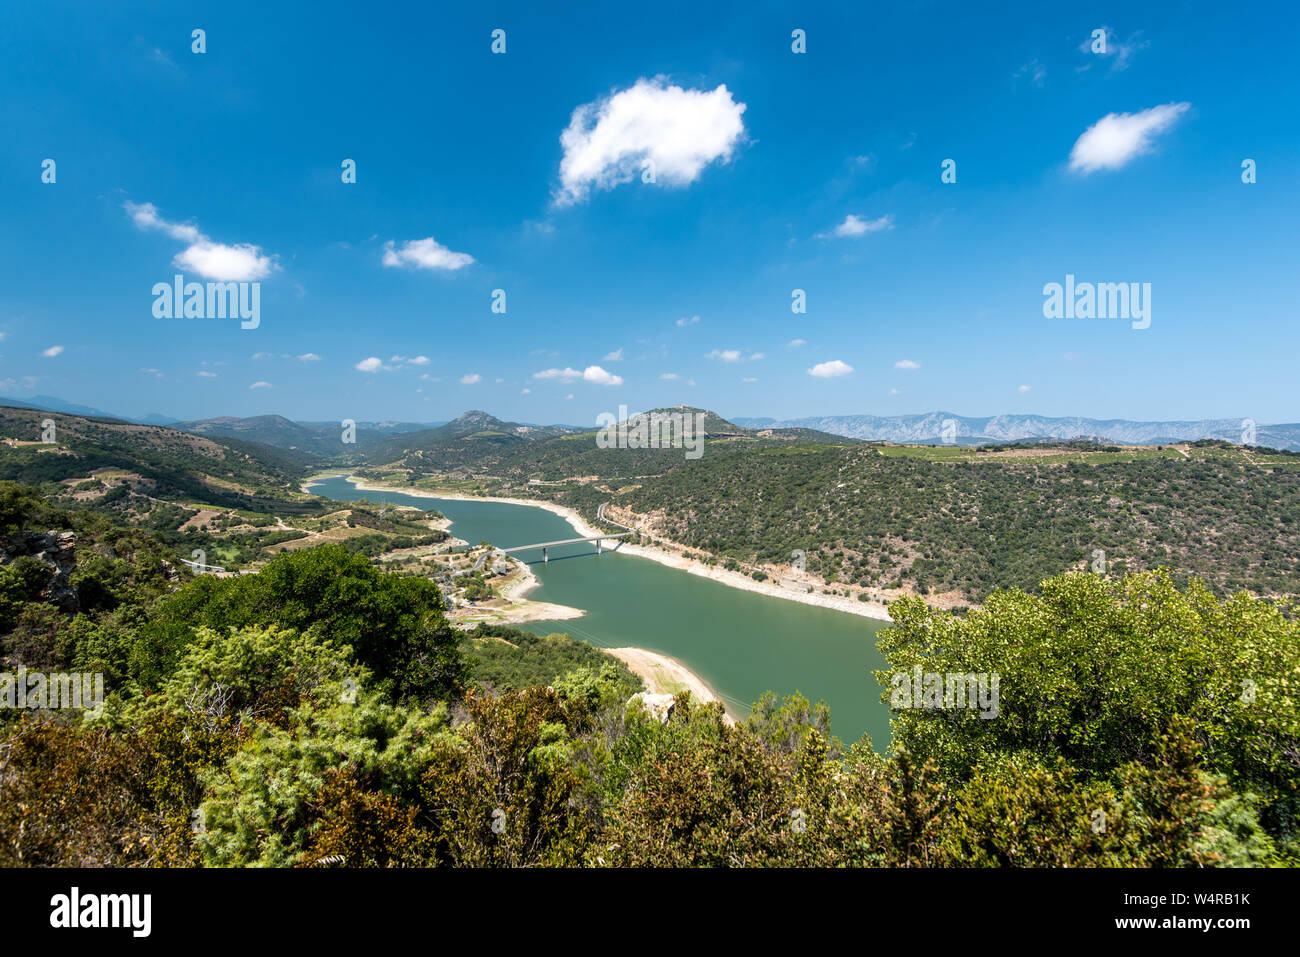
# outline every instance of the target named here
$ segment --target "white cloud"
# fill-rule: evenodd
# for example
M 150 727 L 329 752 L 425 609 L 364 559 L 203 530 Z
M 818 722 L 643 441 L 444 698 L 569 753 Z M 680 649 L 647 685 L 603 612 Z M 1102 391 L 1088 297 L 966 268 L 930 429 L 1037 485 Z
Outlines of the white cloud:
M 624 350 L 620 348 L 609 353 L 603 357 L 602 361 L 616 362 L 624 360 Z
M 421 355 L 410 357 L 403 355 L 392 355 L 389 361 L 397 365 L 420 366 L 428 365 L 431 361 L 428 357 Z
M 1031 391 L 1031 385 L 1020 385 L 1018 388 L 1018 392 L 1022 394 Z
M 371 373 L 380 371 L 386 369 L 382 362 L 378 357 L 371 356 L 364 359 L 357 363 L 354 368 L 361 372 Z
M 482 381 L 481 375 L 474 373 L 463 375 L 459 380 L 462 385 L 471 385 L 476 384 Z
M 608 372 L 598 365 L 592 365 L 581 371 L 568 367 L 546 369 L 533 374 L 533 379 L 544 380 L 555 380 L 568 382 L 580 379 L 590 383 L 609 386 L 615 386 L 622 385 L 624 381 L 621 377 Z
M 252 390 L 268 388 L 272 388 L 272 384 L 265 381 L 258 381 L 251 384 L 249 388 Z
M 807 370 L 808 374 L 820 378 L 832 378 L 845 376 L 850 374 L 855 370 L 850 366 L 838 359 L 816 364 Z
M 748 383 L 753 383 L 758 381 L 758 379 L 753 377 L 743 377 L 741 382 Z
M 561 135 L 560 189 L 554 199 L 559 207 L 584 201 L 593 187 L 606 190 L 641 177 L 645 161 L 653 162 L 656 182 L 680 187 L 694 182 L 711 162 L 728 162 L 744 134 L 742 116 L 747 106 L 736 102 L 724 84 L 711 91 L 684 89 L 658 77 L 639 79 L 634 86 L 574 109 L 568 128 Z
M 582 375 L 583 380 L 590 383 L 606 386 L 620 386 L 625 381 L 619 376 L 608 372 L 598 365 L 591 365 L 586 368 Z
M 274 358 L 273 354 L 268 352 L 258 352 L 253 354 L 251 358 L 254 360 L 260 360 Z
M 272 267 L 271 260 L 262 254 L 259 247 L 249 244 L 230 245 L 208 242 L 203 242 L 191 246 L 177 254 L 173 261 L 178 268 L 195 272 L 207 279 L 226 281 L 250 281 L 259 280 L 270 274 Z
M 673 373 L 664 373 L 659 376 L 660 380 L 669 381 L 676 380 L 680 378 L 679 374 Z
M 741 354 L 739 350 L 732 349 L 724 350 L 713 349 L 706 358 L 717 359 L 727 363 L 734 363 L 741 361 Z
M 530 389 L 526 387 L 521 390 L 521 394 L 528 395 L 526 394 L 531 394 L 531 389 Z
M 1101 169 L 1119 169 L 1138 156 L 1150 152 L 1153 137 L 1170 129 L 1191 106 L 1186 102 L 1165 104 L 1135 113 L 1108 114 L 1090 127 L 1080 136 L 1072 148 L 1069 166 L 1072 171 L 1085 174 Z
M 128 201 L 123 205 L 137 228 L 144 230 L 161 230 L 174 239 L 190 244 L 173 258 L 173 264 L 178 268 L 195 272 L 207 279 L 225 281 L 252 281 L 264 278 L 277 268 L 273 259 L 263 253 L 261 248 L 253 244 L 241 243 L 231 245 L 213 242 L 193 224 L 175 223 L 162 219 L 153 203 L 138 204 Z
M 159 215 L 156 207 L 151 203 L 138 204 L 128 201 L 123 205 L 136 227 L 142 230 L 161 230 L 172 238 L 192 244 L 202 241 L 205 237 L 195 225 L 168 222 Z
M 572 381 L 582 377 L 582 373 L 578 370 L 568 367 L 562 369 L 554 368 L 543 370 L 533 374 L 533 379 L 544 380 L 557 379 L 561 381 Z
M 454 271 L 475 262 L 474 258 L 466 253 L 454 252 L 435 241 L 432 236 L 423 239 L 408 241 L 397 247 L 394 241 L 389 241 L 384 244 L 384 252 L 382 262 L 385 267 L 408 267 L 421 269 Z
M 150 374 L 159 379 L 163 379 L 164 375 L 161 370 L 154 368 L 143 368 L 138 371 L 146 374 Z
M 217 374 L 212 372 L 200 370 L 195 374 L 199 377 L 208 378 L 216 378 Z
M 830 235 L 839 238 L 855 238 L 869 233 L 893 229 L 893 214 L 887 214 L 872 220 L 865 220 L 854 214 L 848 214 L 843 222 L 834 228 Z M 817 238 L 830 238 L 825 234 L 817 234 Z
M 922 365 L 916 361 L 908 359 L 903 359 L 898 361 L 894 364 L 894 368 L 902 370 L 918 370 Z
M 791 340 L 786 346 L 790 348 L 800 347 L 806 344 L 806 340 L 800 338 L 796 338 Z
M 676 320 L 676 325 L 679 327 L 684 327 L 695 324 L 700 322 L 700 315 L 692 315 L 694 316 L 680 318 Z
M 305 353 L 297 356 L 297 360 L 305 362 L 311 362 L 320 361 L 320 357 L 316 354 L 312 353 Z
M 64 345 L 55 345 L 43 350 L 42 355 L 44 357 L 55 357 L 64 352 Z
M 896 388 L 890 388 L 890 395 L 901 395 L 902 391 Z

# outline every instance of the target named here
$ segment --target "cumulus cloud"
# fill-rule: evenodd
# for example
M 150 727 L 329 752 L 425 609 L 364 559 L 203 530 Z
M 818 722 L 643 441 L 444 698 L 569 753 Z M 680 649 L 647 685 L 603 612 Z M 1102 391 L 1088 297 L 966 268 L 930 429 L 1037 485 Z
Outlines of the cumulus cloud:
M 741 361 L 741 354 L 739 350 L 733 349 L 722 350 L 714 349 L 707 356 L 707 358 L 720 360 L 727 363 L 734 363 Z
M 679 327 L 684 327 L 695 324 L 700 322 L 700 315 L 692 315 L 694 316 L 680 318 L 676 320 L 676 325 Z
M 851 366 L 838 359 L 816 364 L 807 370 L 808 374 L 820 378 L 832 378 L 845 376 L 850 374 L 854 371 Z
M 660 380 L 669 381 L 676 380 L 680 378 L 679 374 L 673 373 L 664 373 L 659 376 Z
M 582 377 L 581 371 L 568 367 L 563 369 L 553 368 L 540 371 L 533 374 L 533 379 L 546 380 L 553 379 L 563 381 L 572 381 Z
M 196 225 L 165 220 L 152 203 L 137 204 L 127 200 L 124 208 L 138 229 L 157 230 L 189 245 L 175 256 L 172 263 L 178 268 L 197 273 L 206 279 L 222 281 L 252 281 L 264 278 L 277 268 L 273 258 L 264 254 L 261 247 L 249 243 L 227 244 L 214 242 L 201 232 Z
M 64 350 L 64 345 L 55 345 L 43 350 L 42 355 L 44 357 L 55 357 L 61 354 Z
M 249 386 L 250 390 L 255 390 L 259 389 L 272 388 L 272 384 L 265 381 L 256 381 Z
M 610 352 L 604 356 L 602 361 L 618 362 L 623 360 L 624 356 L 624 350 L 620 348 Z
M 680 187 L 694 182 L 709 163 L 729 161 L 745 132 L 742 117 L 747 105 L 737 102 L 724 84 L 711 91 L 688 89 L 669 84 L 664 77 L 640 78 L 634 86 L 574 109 L 568 128 L 561 135 L 560 187 L 554 199 L 558 207 L 585 201 L 593 188 L 607 190 L 641 176 L 645 162 L 653 163 L 656 182 Z
M 544 380 L 556 380 L 566 382 L 580 380 L 599 385 L 614 386 L 622 385 L 624 381 L 621 377 L 608 372 L 598 365 L 592 365 L 581 371 L 568 367 L 546 369 L 533 374 L 533 379 Z
M 462 376 L 459 381 L 462 385 L 471 385 L 476 384 L 482 381 L 481 375 L 476 373 L 472 373 Z
M 791 340 L 786 346 L 792 348 L 802 346 L 806 344 L 806 340 L 800 338 L 796 338 Z
M 592 365 L 585 369 L 582 376 L 584 381 L 602 386 L 620 386 L 625 381 L 619 376 L 608 372 L 598 365 Z
M 370 373 L 378 372 L 386 368 L 378 357 L 371 356 L 362 360 L 354 366 L 359 371 Z
M 887 214 L 872 220 L 866 220 L 854 214 L 848 214 L 843 222 L 838 225 L 828 234 L 817 234 L 817 238 L 856 238 L 870 233 L 893 229 L 893 214 Z
M 394 241 L 389 241 L 384 244 L 384 252 L 382 262 L 385 267 L 404 267 L 433 270 L 454 271 L 476 262 L 469 254 L 453 251 L 437 242 L 432 236 L 423 239 L 408 241 L 398 247 Z
M 1153 138 L 1171 128 L 1190 108 L 1190 103 L 1180 102 L 1161 105 L 1134 113 L 1108 114 L 1090 127 L 1079 137 L 1072 149 L 1069 164 L 1070 170 L 1087 175 L 1101 169 L 1119 169 L 1135 158 L 1151 151 Z
M 894 364 L 894 368 L 902 370 L 918 370 L 922 365 L 916 361 L 908 359 L 901 359 Z

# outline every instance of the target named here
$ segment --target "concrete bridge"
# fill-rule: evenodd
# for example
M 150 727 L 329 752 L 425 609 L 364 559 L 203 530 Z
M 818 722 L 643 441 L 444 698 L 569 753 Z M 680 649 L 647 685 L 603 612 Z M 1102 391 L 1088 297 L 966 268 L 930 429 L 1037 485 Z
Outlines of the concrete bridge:
M 218 566 L 213 566 L 179 558 L 180 562 L 188 566 L 196 572 L 201 573 L 207 572 L 218 573 L 225 573 L 224 567 Z
M 498 552 L 506 554 L 536 549 L 541 549 L 544 563 L 549 561 L 548 549 L 552 547 L 587 542 L 595 542 L 597 546 L 597 555 L 601 554 L 604 540 L 624 538 L 634 534 L 632 531 L 614 534 L 604 534 L 518 546 L 497 549 Z

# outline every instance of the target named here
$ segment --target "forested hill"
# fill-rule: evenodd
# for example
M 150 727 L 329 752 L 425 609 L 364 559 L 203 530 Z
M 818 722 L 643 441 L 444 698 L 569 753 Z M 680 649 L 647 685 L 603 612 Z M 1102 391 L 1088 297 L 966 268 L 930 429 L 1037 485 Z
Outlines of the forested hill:
M 1267 596 L 1300 596 L 1300 455 L 1212 441 L 1153 447 L 1103 445 L 1084 441 L 985 447 L 867 445 L 818 433 L 812 443 L 796 432 L 745 429 L 710 415 L 710 433 L 701 459 L 689 461 L 680 449 L 600 449 L 593 430 L 536 441 L 483 442 L 473 435 L 409 451 L 385 467 L 367 469 L 367 476 L 433 487 L 450 482 L 465 490 L 539 497 L 570 505 L 590 516 L 606 501 L 619 521 L 685 546 L 707 559 L 760 576 L 785 578 L 796 556 L 831 589 L 869 600 L 917 592 L 957 603 L 981 601 L 999 586 L 1034 590 L 1043 578 L 1102 562 L 1118 571 L 1169 566 L 1179 578 L 1198 575 L 1220 594 L 1242 588 Z
M 262 415 L 250 417 L 217 417 L 176 423 L 173 428 L 216 438 L 234 438 L 261 443 L 285 450 L 316 456 L 323 460 L 351 462 L 358 459 L 359 453 L 374 443 L 397 434 L 418 431 L 429 428 L 427 424 L 394 422 L 355 422 L 350 430 L 340 422 L 296 422 L 279 415 Z
M 295 497 L 299 477 L 318 460 L 309 454 L 226 437 L 208 438 L 164 427 L 0 406 L 0 478 L 35 485 L 83 480 L 102 469 L 118 469 L 138 476 L 153 487 L 158 498 L 182 497 L 221 506 L 244 507 L 258 499 Z
M 366 460 L 373 467 L 404 467 L 419 471 L 463 470 L 467 474 L 495 474 L 522 480 L 532 477 L 550 481 L 574 475 L 595 475 L 603 477 L 657 473 L 670 469 L 683 462 L 683 449 L 602 449 L 596 443 L 598 429 L 561 426 L 534 426 L 502 421 L 481 411 L 470 411 L 439 429 L 394 436 L 365 449 Z M 691 423 L 702 422 L 701 430 L 706 442 L 713 446 L 732 445 L 785 447 L 795 443 L 857 444 L 854 440 L 806 429 L 750 429 L 735 425 L 710 411 L 686 406 L 648 410 L 644 415 L 701 415 Z

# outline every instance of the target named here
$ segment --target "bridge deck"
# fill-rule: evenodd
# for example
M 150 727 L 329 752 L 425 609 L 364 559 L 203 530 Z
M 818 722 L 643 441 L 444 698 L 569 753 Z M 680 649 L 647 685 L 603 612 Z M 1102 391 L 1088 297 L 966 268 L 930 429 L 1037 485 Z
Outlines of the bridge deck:
M 632 534 L 631 532 L 605 534 L 524 545 L 498 549 L 499 552 L 508 553 L 533 549 L 554 547 L 564 545 L 598 541 L 626 537 Z

